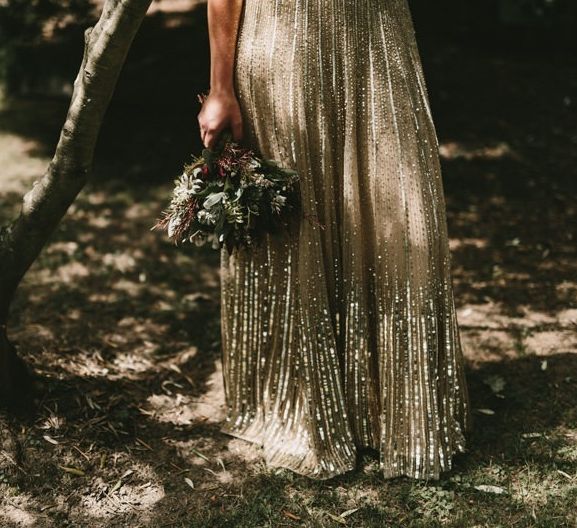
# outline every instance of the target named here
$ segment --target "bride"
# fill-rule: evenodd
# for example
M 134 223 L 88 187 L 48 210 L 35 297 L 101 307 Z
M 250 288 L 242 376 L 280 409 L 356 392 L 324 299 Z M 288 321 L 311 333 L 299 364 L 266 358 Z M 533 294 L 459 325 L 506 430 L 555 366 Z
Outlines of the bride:
M 211 64 L 209 93 L 198 116 L 203 145 L 213 147 L 224 129 L 231 129 L 234 139 L 300 173 L 303 211 L 320 219 L 318 223 L 302 222 L 297 233 L 288 239 L 268 235 L 265 246 L 221 253 L 221 296 L 222 358 L 227 415 L 221 432 L 259 444 L 270 467 L 283 467 L 315 479 L 326 479 L 356 468 L 360 448 L 374 449 L 384 478 L 403 476 L 435 479 L 452 467 L 454 453 L 466 451 L 465 433 L 470 429 L 470 406 L 453 293 L 445 207 L 437 139 L 407 0 L 208 0 L 208 12 Z

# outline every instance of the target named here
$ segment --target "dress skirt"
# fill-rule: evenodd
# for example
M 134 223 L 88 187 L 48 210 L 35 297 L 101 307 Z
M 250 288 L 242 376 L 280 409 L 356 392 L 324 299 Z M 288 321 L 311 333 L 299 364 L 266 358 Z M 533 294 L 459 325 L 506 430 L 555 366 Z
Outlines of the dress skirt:
M 262 246 L 221 253 L 221 299 L 222 358 L 227 417 L 220 431 L 259 444 L 269 467 L 283 467 L 317 480 L 329 478 L 356 468 L 359 447 L 376 449 L 384 478 L 403 476 L 433 480 L 452 467 L 452 455 L 466 450 L 465 434 L 470 428 L 469 399 L 453 295 L 445 206 L 437 139 L 407 0 L 245 0 L 239 26 L 234 73 L 235 87 L 244 122 L 244 145 L 299 172 L 303 217 L 292 234 L 269 235 Z

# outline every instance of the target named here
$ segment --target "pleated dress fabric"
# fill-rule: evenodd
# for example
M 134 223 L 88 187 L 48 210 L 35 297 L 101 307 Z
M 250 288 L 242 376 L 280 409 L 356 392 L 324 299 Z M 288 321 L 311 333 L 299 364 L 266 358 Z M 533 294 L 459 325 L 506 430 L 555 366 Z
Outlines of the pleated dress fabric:
M 437 141 L 410 11 L 405 0 L 245 0 L 239 26 L 235 65 L 235 87 L 244 120 L 244 144 L 261 154 L 299 172 L 304 217 L 291 235 L 272 235 L 259 247 L 221 253 L 221 295 L 222 359 L 227 415 L 220 431 L 259 444 L 269 467 L 283 467 L 317 480 L 329 478 L 356 468 L 359 447 L 377 449 L 384 478 L 403 476 L 433 480 L 452 467 L 454 453 L 466 451 L 465 432 L 470 429 L 469 399 L 453 295 L 445 207 Z

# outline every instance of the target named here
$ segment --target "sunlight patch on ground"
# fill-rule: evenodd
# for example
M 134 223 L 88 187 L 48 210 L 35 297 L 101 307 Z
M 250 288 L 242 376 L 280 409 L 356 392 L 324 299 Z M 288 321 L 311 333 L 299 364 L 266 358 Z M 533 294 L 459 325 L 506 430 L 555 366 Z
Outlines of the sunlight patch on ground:
M 208 437 L 206 438 L 196 438 L 188 440 L 168 440 L 169 445 L 175 449 L 178 456 L 195 467 L 207 468 L 211 468 L 211 473 L 214 474 L 216 470 L 221 471 L 226 470 L 225 461 L 227 457 L 224 438 L 218 438 Z
M 497 463 L 491 462 L 490 464 L 479 467 L 470 472 L 470 473 L 465 480 L 462 475 L 460 478 L 455 478 L 456 476 L 452 479 L 462 484 L 465 483 L 474 486 L 501 486 L 506 487 L 509 474 L 509 469 Z
M 557 314 L 551 315 L 533 309 L 529 306 L 521 305 L 516 307 L 519 316 L 504 315 L 501 303 L 491 301 L 484 304 L 469 304 L 459 308 L 457 314 L 461 329 L 461 336 L 465 356 L 475 364 L 512 359 L 526 354 L 547 355 L 562 353 L 577 353 L 577 337 L 573 329 L 577 315 L 577 310 L 569 309 L 561 311 Z
M 31 285 L 48 285 L 56 287 L 63 284 L 76 286 L 79 279 L 85 278 L 91 275 L 91 271 L 82 261 L 72 260 L 71 261 L 53 268 L 47 268 L 39 269 L 36 273 L 27 275 L 24 280 Z M 39 264 L 35 263 L 36 267 Z
M 70 262 L 56 269 L 56 275 L 59 281 L 66 284 L 75 282 L 77 279 L 86 277 L 90 275 L 90 271 L 89 268 L 80 262 Z M 51 279 L 54 280 L 54 275 Z
M 175 480 L 183 480 L 187 486 L 197 491 L 220 489 L 222 485 L 229 485 L 244 479 L 250 476 L 244 465 L 239 466 L 236 457 L 226 448 L 226 444 L 220 439 L 200 439 L 181 441 L 169 440 L 168 444 L 175 449 L 179 459 L 186 462 L 190 469 L 175 473 Z
M 82 503 L 82 508 L 81 512 L 97 518 L 103 517 L 108 519 L 120 515 L 129 513 L 134 514 L 135 510 L 142 512 L 151 509 L 158 502 L 165 497 L 165 493 L 162 487 L 149 482 L 139 486 L 125 485 L 118 491 L 115 497 L 109 497 L 105 495 L 104 499 L 98 499 L 99 490 L 95 490 L 95 495 L 84 497 Z
M 573 325 L 573 326 L 577 325 L 577 309 L 573 308 L 569 308 L 571 309 L 561 310 L 557 315 L 557 319 L 561 325 Z
M 572 463 L 577 463 L 577 429 L 569 430 L 565 430 L 563 435 L 568 443 L 560 448 L 557 452 L 557 456 L 565 462 Z M 573 476 L 577 483 L 577 474 Z
M 119 369 L 117 370 L 124 372 L 143 373 L 153 368 L 155 364 L 138 350 L 137 352 L 133 353 L 130 352 L 117 354 L 112 363 Z
M 227 447 L 230 454 L 241 459 L 246 463 L 251 465 L 259 463 L 264 466 L 264 460 L 262 454 L 262 449 L 257 444 L 240 439 L 229 435 L 225 435 L 228 440 Z
M 88 226 L 93 227 L 100 229 L 104 229 L 108 228 L 114 224 L 114 220 L 105 216 L 97 216 L 95 217 L 88 218 L 86 222 Z
M 511 483 L 511 495 L 512 499 L 524 505 L 528 505 L 534 507 L 541 507 L 546 505 L 552 498 L 561 497 L 567 492 L 567 483 L 565 478 L 561 475 L 556 476 L 551 474 L 545 475 L 538 471 L 536 471 L 527 466 L 518 473 L 513 476 Z
M 463 353 L 467 360 L 476 365 L 480 365 L 487 362 L 499 362 L 505 359 L 513 359 L 518 357 L 514 337 L 511 332 L 504 330 L 474 330 L 469 329 L 461 331 L 461 338 L 463 349 Z
M 112 283 L 111 288 L 115 291 L 108 294 L 109 301 L 112 302 L 119 300 L 118 292 L 129 295 L 134 298 L 136 298 L 141 295 L 148 290 L 148 286 L 137 282 L 122 278 Z
M 37 157 L 32 154 L 35 149 L 39 148 L 39 144 L 35 141 L 12 134 L 0 132 L 0 165 L 2 169 L 0 172 L 0 188 L 2 193 L 23 193 L 30 189 L 34 180 L 39 179 L 44 173 L 49 162 L 49 158 Z
M 180 388 L 178 383 L 167 380 L 162 384 L 166 394 L 154 394 L 148 397 L 142 410 L 148 415 L 160 422 L 171 423 L 178 425 L 189 425 L 196 422 L 219 423 L 224 419 L 224 399 L 221 361 L 216 361 L 215 366 L 215 371 L 211 374 L 206 383 L 208 388 L 200 397 L 193 397 L 177 392 Z
M 337 486 L 334 491 L 340 499 L 344 508 L 348 510 L 364 507 L 370 507 L 378 505 L 382 498 L 379 493 L 379 490 L 372 487 L 370 487 L 363 489 L 353 486 Z M 302 494 L 297 490 L 291 488 L 289 495 L 295 498 Z M 385 486 L 382 487 L 380 491 L 385 491 Z
M 216 484 L 227 484 L 235 481 L 247 479 L 254 472 L 261 470 L 266 471 L 261 449 L 256 444 L 232 437 L 223 433 L 218 433 L 217 437 L 197 438 L 186 440 L 167 440 L 168 445 L 175 449 L 179 457 L 193 468 L 188 474 L 197 487 L 195 480 L 201 480 L 200 488 L 211 489 Z
M 110 333 L 101 337 L 102 343 L 114 349 L 121 347 L 128 348 L 128 352 L 115 351 L 113 359 L 103 357 L 100 350 L 79 350 L 73 355 L 68 355 L 58 358 L 59 365 L 62 370 L 73 376 L 90 377 L 106 377 L 111 380 L 126 379 L 139 380 L 144 374 L 158 370 L 157 360 L 151 359 L 151 355 L 159 348 L 157 344 L 147 341 L 141 344 L 130 343 L 128 338 L 118 334 Z
M 157 476 L 153 469 L 148 465 L 131 461 L 131 469 L 113 478 L 109 476 L 106 479 L 100 476 L 95 478 L 80 500 L 81 509 L 77 510 L 79 514 L 93 517 L 110 519 L 118 515 L 137 512 L 141 514 L 149 510 L 159 501 L 165 497 L 164 487 L 157 480 Z M 120 456 L 126 456 L 122 452 Z
M 444 142 L 440 144 L 439 151 L 440 155 L 446 159 L 452 160 L 460 158 L 468 160 L 482 159 L 489 160 L 494 160 L 508 157 L 518 159 L 520 158 L 519 154 L 506 142 L 501 142 L 491 146 L 486 145 L 484 146 L 469 145 L 463 142 Z
M 528 306 L 518 306 L 517 309 L 522 315 L 514 317 L 504 314 L 506 307 L 501 303 L 493 301 L 489 301 L 484 304 L 468 304 L 463 306 L 458 309 L 458 318 L 460 323 L 467 326 L 474 326 L 487 328 L 504 329 L 514 327 L 527 328 L 534 327 L 545 324 L 552 324 L 557 323 L 557 319 L 550 315 L 533 310 Z
M 7 528 L 10 527 L 24 527 L 33 526 L 36 521 L 36 517 L 27 510 L 27 502 L 25 494 L 11 497 L 9 504 L 5 502 L 0 505 L 0 526 Z
M 557 294 L 562 301 L 572 303 L 577 303 L 577 283 L 566 280 L 556 285 L 555 289 Z
M 58 241 L 50 244 L 46 247 L 45 251 L 47 255 L 59 254 L 60 253 L 68 257 L 72 257 L 78 251 L 79 247 L 78 243 L 73 241 Z
M 72 357 L 58 357 L 56 360 L 61 370 L 74 376 L 89 377 L 106 377 L 110 372 L 109 363 L 103 359 L 99 351 L 85 351 L 85 353 L 79 354 Z
M 128 206 L 128 207 L 124 212 L 124 217 L 128 219 L 133 220 L 141 219 L 146 221 L 150 221 L 152 227 L 156 221 L 155 215 L 159 213 L 159 207 L 154 203 L 140 203 L 136 202 Z M 169 195 L 167 192 L 167 205 L 169 202 Z
M 122 273 L 125 273 L 133 270 L 136 268 L 137 262 L 133 251 L 129 252 L 124 252 L 108 253 L 102 256 L 102 260 L 103 264 L 112 268 Z
M 552 330 L 546 331 L 536 332 L 526 338 L 525 341 L 527 351 L 536 355 L 541 355 L 545 356 L 553 354 L 564 353 L 577 353 L 577 336 L 575 331 L 567 330 Z
M 451 251 L 467 247 L 472 247 L 478 249 L 485 249 L 489 246 L 489 242 L 487 238 L 451 238 L 449 241 L 449 246 Z

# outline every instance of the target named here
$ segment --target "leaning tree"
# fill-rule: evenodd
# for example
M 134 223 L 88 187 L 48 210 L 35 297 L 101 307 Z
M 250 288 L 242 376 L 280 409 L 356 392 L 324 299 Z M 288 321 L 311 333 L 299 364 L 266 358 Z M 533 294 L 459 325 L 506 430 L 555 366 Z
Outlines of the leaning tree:
M 106 0 L 97 23 L 85 31 L 84 54 L 78 74 L 76 78 L 69 108 L 54 155 L 44 174 L 23 197 L 20 213 L 13 221 L 0 227 L 0 402 L 15 408 L 29 397 L 31 385 L 27 368 L 19 357 L 7 334 L 7 322 L 11 303 L 21 279 L 35 260 L 69 208 L 86 183 L 92 167 L 95 145 L 102 122 L 130 47 L 152 0 Z

